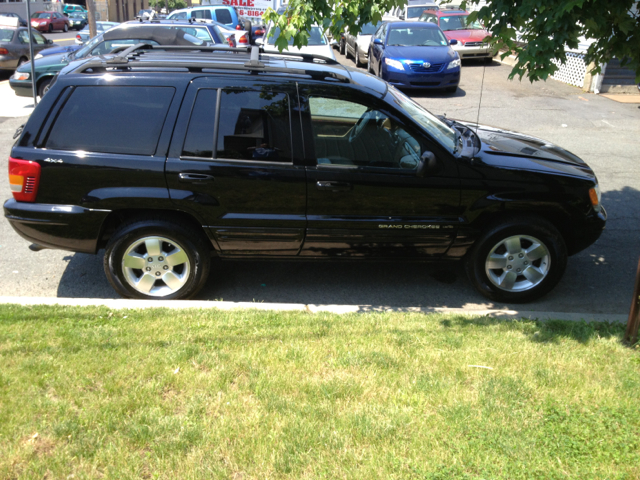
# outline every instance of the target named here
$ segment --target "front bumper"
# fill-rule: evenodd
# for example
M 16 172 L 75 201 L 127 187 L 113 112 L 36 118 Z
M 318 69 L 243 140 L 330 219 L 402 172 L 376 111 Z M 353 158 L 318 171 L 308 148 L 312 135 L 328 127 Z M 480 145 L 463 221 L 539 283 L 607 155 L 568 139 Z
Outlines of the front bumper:
M 459 85 L 461 69 L 457 67 L 449 71 L 445 70 L 438 73 L 412 73 L 402 72 L 395 70 L 388 69 L 383 64 L 382 78 L 392 85 L 407 89 L 413 88 L 420 89 L 441 89 Z
M 26 240 L 46 247 L 85 253 L 96 253 L 102 225 L 110 211 L 90 209 L 73 205 L 61 205 L 18 202 L 13 199 L 8 199 L 4 205 L 4 212 L 13 229 Z
M 487 45 L 479 46 L 469 45 L 462 45 L 458 44 L 453 46 L 453 48 L 459 55 L 461 59 L 484 58 L 488 58 L 493 57 L 493 50 Z
M 601 235 L 605 228 L 607 217 L 606 210 L 601 206 L 599 212 L 594 212 L 586 218 L 586 221 L 579 226 L 574 225 L 573 232 L 573 241 L 568 244 L 568 254 L 573 255 L 585 249 L 595 243 Z
M 14 91 L 17 96 L 30 97 L 33 95 L 32 90 L 32 81 L 18 81 L 10 80 L 9 82 L 11 87 Z

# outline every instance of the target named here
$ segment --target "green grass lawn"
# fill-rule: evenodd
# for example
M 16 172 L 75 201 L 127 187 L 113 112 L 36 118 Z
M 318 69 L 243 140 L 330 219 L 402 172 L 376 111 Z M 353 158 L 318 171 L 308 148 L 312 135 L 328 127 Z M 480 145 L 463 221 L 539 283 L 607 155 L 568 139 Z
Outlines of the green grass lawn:
M 251 478 L 438 479 L 640 479 L 640 350 L 622 345 L 623 325 L 495 320 L 490 318 L 394 313 L 332 314 L 324 313 L 237 311 L 110 310 L 103 308 L 34 307 L 0 306 L 0 478 L 79 478 L 247 479 Z

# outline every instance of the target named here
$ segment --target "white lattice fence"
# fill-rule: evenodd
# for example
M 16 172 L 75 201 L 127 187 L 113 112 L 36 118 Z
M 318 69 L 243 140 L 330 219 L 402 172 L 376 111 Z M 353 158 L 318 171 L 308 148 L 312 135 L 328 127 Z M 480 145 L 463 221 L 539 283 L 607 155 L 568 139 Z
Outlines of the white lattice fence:
M 583 87 L 585 76 L 587 72 L 587 66 L 584 60 L 584 54 L 570 52 L 566 52 L 566 64 L 561 65 L 559 60 L 552 60 L 552 62 L 559 67 L 552 77 L 557 80 L 577 87 Z

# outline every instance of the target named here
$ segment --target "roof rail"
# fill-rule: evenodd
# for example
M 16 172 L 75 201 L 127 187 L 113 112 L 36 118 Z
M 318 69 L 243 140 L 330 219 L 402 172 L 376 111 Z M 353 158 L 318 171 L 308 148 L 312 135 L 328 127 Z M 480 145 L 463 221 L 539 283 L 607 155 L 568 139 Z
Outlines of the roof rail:
M 334 79 L 343 82 L 351 82 L 350 74 L 333 71 L 317 70 L 308 70 L 303 67 L 303 63 L 311 63 L 312 58 L 319 58 L 325 61 L 325 57 L 309 55 L 284 55 L 288 57 L 302 57 L 302 61 L 297 60 L 301 68 L 297 68 L 292 65 L 287 67 L 271 66 L 261 60 L 270 58 L 261 58 L 259 48 L 255 46 L 251 48 L 231 48 L 219 46 L 202 47 L 194 46 L 172 46 L 150 45 L 145 42 L 115 50 L 118 54 L 111 58 L 95 57 L 74 69 L 73 73 L 96 72 L 104 72 L 108 69 L 155 68 L 182 68 L 192 71 L 200 72 L 204 69 L 230 70 L 257 73 L 287 73 Z M 244 63 L 230 62 L 237 59 L 234 54 L 239 53 L 250 53 L 250 60 Z M 172 51 L 183 51 L 184 55 L 162 55 Z M 212 56 L 198 55 L 194 52 L 212 52 Z

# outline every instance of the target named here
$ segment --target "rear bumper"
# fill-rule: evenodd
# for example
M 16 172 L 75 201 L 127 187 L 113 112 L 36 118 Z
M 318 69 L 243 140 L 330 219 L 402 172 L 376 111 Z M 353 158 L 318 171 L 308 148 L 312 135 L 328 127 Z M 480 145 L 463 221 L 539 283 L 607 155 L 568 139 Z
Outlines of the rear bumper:
M 8 199 L 4 205 L 4 213 L 14 230 L 21 236 L 31 242 L 51 248 L 87 253 L 96 253 L 102 224 L 111 211 L 107 210 L 95 210 L 73 205 L 58 205 L 18 202 L 13 199 Z
M 454 45 L 453 48 L 459 55 L 461 59 L 484 58 L 488 58 L 493 57 L 493 50 L 488 46 L 468 46 Z
M 1 55 L 0 58 L 0 70 L 14 70 L 17 68 L 18 64 L 18 58 L 12 55 Z

